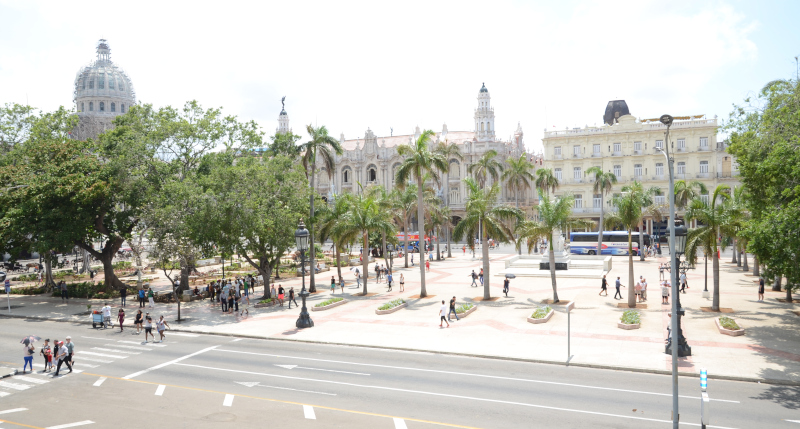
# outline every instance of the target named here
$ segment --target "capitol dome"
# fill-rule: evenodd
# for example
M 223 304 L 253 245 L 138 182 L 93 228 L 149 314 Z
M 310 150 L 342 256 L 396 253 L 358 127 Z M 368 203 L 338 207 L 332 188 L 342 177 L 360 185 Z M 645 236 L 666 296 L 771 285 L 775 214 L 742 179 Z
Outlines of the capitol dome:
M 82 67 L 78 72 L 75 79 L 73 98 L 78 115 L 82 117 L 89 116 L 111 118 L 124 113 L 136 102 L 135 93 L 131 80 L 125 72 L 110 60 L 110 48 L 105 39 L 100 39 L 96 48 L 97 58 L 86 66 Z

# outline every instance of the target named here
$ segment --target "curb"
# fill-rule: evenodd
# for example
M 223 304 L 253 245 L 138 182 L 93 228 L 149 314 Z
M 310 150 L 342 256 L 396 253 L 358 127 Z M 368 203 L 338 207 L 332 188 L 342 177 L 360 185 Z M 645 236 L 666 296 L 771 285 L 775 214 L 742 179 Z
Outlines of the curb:
M 240 338 L 255 339 L 273 341 L 282 341 L 300 343 L 365 348 L 369 349 L 420 352 L 443 355 L 529 363 L 565 366 L 565 362 L 539 359 L 530 359 L 466 353 L 459 353 L 410 348 L 370 345 L 362 345 L 323 341 L 282 338 L 275 338 L 253 335 L 226 333 L 218 333 L 189 329 L 169 329 L 178 332 Z M 753 377 L 714 375 L 709 375 L 708 379 L 756 383 L 775 385 L 800 387 L 800 381 L 774 379 Z M 672 371 L 642 368 L 571 362 L 568 366 L 574 367 L 596 369 L 665 375 L 672 375 Z M 72 323 L 91 325 L 91 322 L 73 321 L 48 318 L 40 316 L 29 316 L 0 314 L 0 317 L 26 319 L 37 319 L 57 322 Z M 679 376 L 698 379 L 700 375 L 696 373 L 678 371 Z

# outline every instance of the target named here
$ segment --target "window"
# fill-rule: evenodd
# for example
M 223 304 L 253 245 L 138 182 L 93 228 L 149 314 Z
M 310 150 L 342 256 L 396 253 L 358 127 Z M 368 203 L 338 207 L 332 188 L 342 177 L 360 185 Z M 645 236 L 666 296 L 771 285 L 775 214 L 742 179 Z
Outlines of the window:
M 580 151 L 580 147 L 579 145 L 575 145 L 574 147 L 573 145 L 573 153 L 575 156 L 579 156 L 581 152 Z
M 655 172 L 656 176 L 663 176 L 664 174 L 664 167 L 663 163 L 656 163 L 656 168 Z
M 637 151 L 637 152 L 642 150 L 642 142 L 638 141 L 639 142 L 634 142 L 634 150 Z
M 82 87 L 81 89 L 85 90 L 86 88 L 86 78 L 85 78 L 83 79 L 82 80 Z
M 677 150 L 680 151 L 685 151 L 686 147 L 685 143 L 685 139 L 678 139 L 677 142 Z
M 116 112 L 116 106 L 114 102 L 113 101 L 110 105 L 111 109 L 111 112 Z
M 452 204 L 460 204 L 460 195 L 458 187 L 452 187 L 449 194 L 449 203 Z
M 562 179 L 562 169 L 560 168 L 555 168 L 554 173 L 557 180 L 561 181 Z
M 120 112 L 123 113 L 125 113 L 125 106 L 123 102 L 120 106 Z
M 600 145 L 598 144 L 594 144 L 593 147 L 593 154 L 598 155 L 600 154 Z
M 594 194 L 593 199 L 593 207 L 596 208 L 601 208 L 602 202 L 602 195 L 600 194 Z
M 105 106 L 104 102 L 100 101 L 102 102 L 99 102 L 99 111 L 101 111 L 101 112 L 105 111 Z
M 684 162 L 678 162 L 677 167 L 677 173 L 675 174 L 685 174 L 686 167 L 686 163 Z
M 84 104 L 85 103 L 81 102 L 80 107 L 80 111 L 83 112 L 84 110 Z
M 105 77 L 102 73 L 98 78 L 98 89 L 104 89 L 105 83 Z
M 93 111 L 93 102 L 90 102 L 89 105 L 89 111 Z
M 450 161 L 449 175 L 451 179 L 454 178 L 459 178 L 460 176 L 460 165 L 457 161 L 453 160 Z
M 118 87 L 119 91 L 123 91 L 124 89 L 124 82 L 121 78 L 118 83 Z
M 709 171 L 709 165 L 708 161 L 701 161 L 700 164 L 700 173 L 708 173 Z
M 554 148 L 554 151 L 555 155 L 560 156 L 562 154 L 560 145 Z
M 703 149 L 707 149 L 708 147 L 708 138 L 706 137 L 701 137 L 700 140 L 700 148 Z
M 582 199 L 582 195 L 580 194 L 578 194 L 574 196 L 574 208 L 579 209 L 583 207 Z
M 634 176 L 639 177 L 643 176 L 642 175 L 642 164 L 635 164 L 634 167 Z
M 94 79 L 93 79 L 89 81 L 89 89 L 94 89 Z
M 663 140 L 656 140 L 656 145 L 655 147 L 659 149 L 663 149 Z
M 613 173 L 616 177 L 619 180 L 621 177 L 621 165 L 614 165 L 613 168 Z
M 109 89 L 114 89 L 114 87 L 115 79 L 112 77 L 110 77 L 108 82 L 109 84 Z
M 666 204 L 665 203 L 665 196 L 663 195 L 656 195 L 654 198 L 655 204 L 660 205 Z
M 484 130 L 484 124 L 485 123 L 481 122 L 481 132 L 485 131 Z
M 582 174 L 581 167 L 574 167 L 573 170 L 573 177 L 575 180 L 579 180 L 582 178 Z
M 621 143 L 614 143 L 613 146 L 613 151 L 616 153 L 621 152 Z
M 345 170 L 343 173 L 343 183 L 350 183 L 351 179 L 351 175 L 349 170 Z
M 371 182 L 375 182 L 377 179 L 377 174 L 375 169 L 374 168 L 370 168 L 368 171 L 368 181 Z
M 487 132 L 491 132 L 491 123 L 489 122 L 486 123 L 487 128 Z
M 707 205 L 709 204 L 709 194 L 705 193 L 707 194 L 701 194 L 700 197 L 701 201 Z

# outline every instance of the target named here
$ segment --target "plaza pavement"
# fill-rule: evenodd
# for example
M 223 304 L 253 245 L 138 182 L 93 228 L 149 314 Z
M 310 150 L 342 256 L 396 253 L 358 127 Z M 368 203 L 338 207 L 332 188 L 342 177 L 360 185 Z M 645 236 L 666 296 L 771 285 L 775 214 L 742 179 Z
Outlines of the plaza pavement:
M 315 328 L 299 330 L 294 327 L 300 310 L 277 306 L 250 310 L 250 316 L 223 314 L 207 300 L 181 304 L 182 323 L 170 322 L 175 331 L 180 331 L 405 349 L 560 363 L 567 361 L 567 316 L 562 305 L 554 305 L 555 314 L 549 323 L 534 325 L 525 320 L 542 300 L 553 298 L 550 277 L 518 277 L 512 281 L 508 299 L 502 296 L 502 277 L 492 274 L 490 294 L 498 300 L 482 302 L 483 288 L 470 287 L 469 272 L 480 269 L 482 262 L 458 249 L 450 260 L 432 262 L 427 278 L 428 299 L 411 298 L 419 293 L 419 267 L 402 268 L 402 259 L 395 259 L 395 280 L 403 273 L 406 279 L 405 292 L 400 292 L 397 284 L 387 293 L 385 283 L 376 284 L 373 277 L 368 286 L 371 296 L 360 297 L 351 270 L 343 271 L 347 282 L 344 295 L 348 303 L 326 311 L 310 312 Z M 679 367 L 684 374 L 697 374 L 702 367 L 713 377 L 800 385 L 800 335 L 796 328 L 797 316 L 793 305 L 778 302 L 786 293 L 767 290 L 765 302 L 757 302 L 755 278 L 724 259 L 721 263 L 721 307 L 733 309 L 732 315 L 747 332 L 743 337 L 720 335 L 712 319 L 720 314 L 702 311 L 699 307 L 711 307 L 710 299 L 703 299 L 703 264 L 687 274 L 690 290 L 680 298 L 687 314 L 683 319 L 684 332 L 692 349 L 692 357 L 680 358 Z M 658 285 L 658 266 L 666 257 L 634 262 L 635 276 L 644 275 L 650 286 L 648 308 L 642 310 L 642 329 L 626 331 L 616 327 L 623 309 L 617 307 L 618 300 L 613 299 L 615 277 L 620 276 L 624 285 L 629 287 L 627 257 L 614 257 L 612 270 L 608 274 L 609 296 L 599 296 L 600 279 L 558 278 L 559 298 L 563 301 L 575 301 L 575 308 L 571 316 L 571 365 L 665 373 L 671 370 L 671 357 L 663 353 L 670 305 L 662 305 Z M 87 300 L 73 299 L 67 304 L 58 299 L 35 296 L 12 296 L 12 316 L 89 323 L 91 318 L 85 315 Z M 449 328 L 438 328 L 438 311 L 442 300 L 448 301 L 454 295 L 459 302 L 474 301 L 479 309 L 460 321 L 452 320 Z M 329 282 L 332 271 L 317 276 L 320 292 L 309 297 L 309 307 L 330 297 Z M 380 304 L 402 296 L 409 306 L 389 315 L 376 315 L 375 310 Z M 177 304 L 156 304 L 153 315 L 164 315 L 171 321 L 177 318 Z M 491 273 L 499 273 L 512 254 L 492 253 Z M 132 322 L 137 304 L 132 296 L 127 307 L 127 325 Z M 300 277 L 281 282 L 286 289 L 291 285 L 300 290 Z M 103 301 L 93 300 L 94 308 L 102 306 Z M 334 296 L 342 296 L 338 287 Z

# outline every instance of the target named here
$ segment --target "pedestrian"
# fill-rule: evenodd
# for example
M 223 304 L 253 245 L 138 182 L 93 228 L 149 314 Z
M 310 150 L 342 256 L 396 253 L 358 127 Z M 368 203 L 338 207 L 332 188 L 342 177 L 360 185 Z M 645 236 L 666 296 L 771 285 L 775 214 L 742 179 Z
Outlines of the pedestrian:
M 52 359 L 52 349 L 49 344 L 50 340 L 45 338 L 44 344 L 40 350 L 40 355 L 42 355 L 45 361 L 44 368 L 44 372 L 49 372 L 53 368 Z
M 479 274 L 479 277 L 481 285 L 483 285 L 484 281 L 483 276 L 484 278 L 484 274 L 483 269 L 482 267 Z
M 387 280 L 388 286 L 387 292 L 391 291 L 392 289 L 393 276 L 392 276 L 391 272 L 388 272 L 387 276 Z
M 126 304 L 127 290 L 127 286 L 123 285 L 120 290 L 121 305 L 124 307 Z
M 242 303 L 242 309 L 240 312 L 240 316 L 244 315 L 242 314 L 247 314 L 249 317 L 249 312 L 250 300 L 249 296 L 245 294 L 239 299 Z
M 154 294 L 152 288 L 148 288 L 147 299 L 148 297 L 149 304 L 149 308 L 154 308 Z
M 447 319 L 450 320 L 450 313 L 455 314 L 457 320 L 458 322 L 459 318 L 455 308 L 456 304 L 456 298 L 457 297 L 453 296 L 449 303 L 449 310 L 447 315 Z
M 469 276 L 471 277 L 472 281 L 471 285 L 470 286 L 478 287 L 477 282 L 478 277 L 474 270 L 472 270 L 472 272 Z
M 447 323 L 447 327 L 449 327 L 449 323 L 446 318 L 448 310 L 444 300 L 441 301 L 442 304 L 439 310 L 440 320 L 440 329 L 442 326 L 442 322 Z
M 621 283 L 620 277 L 617 277 L 615 284 L 616 290 L 616 292 L 614 298 L 617 299 L 621 299 L 623 298 L 621 294 L 620 288 L 623 287 L 624 287 Z M 619 298 L 616 297 L 619 295 Z
M 296 306 L 297 308 L 298 306 L 298 305 L 295 299 L 295 293 L 292 286 L 291 288 L 290 286 L 289 295 L 288 304 L 290 308 L 292 302 L 294 302 Z
M 606 275 L 603 275 L 603 277 L 601 281 L 601 290 L 599 294 L 597 295 L 602 295 L 603 292 L 605 292 L 605 296 L 607 296 L 607 282 Z
M 355 275 L 357 281 L 357 285 L 360 289 L 361 285 L 361 282 L 360 275 L 358 271 L 357 272 L 356 270 Z
M 641 279 L 642 289 L 641 293 L 642 299 L 645 303 L 647 300 L 647 287 L 648 285 L 646 281 L 646 277 Z
M 25 338 L 23 342 L 24 347 L 23 350 L 23 356 L 24 360 L 23 373 L 24 375 L 26 373 L 26 369 L 30 364 L 30 371 L 33 372 L 33 356 L 35 352 L 35 348 L 29 338 Z
M 430 272 L 430 258 L 429 260 L 425 262 L 426 267 L 426 271 Z
M 158 342 L 162 342 L 165 338 L 164 332 L 169 326 L 165 319 L 164 321 L 164 316 L 162 315 L 156 324 L 158 332 L 160 335 L 160 341 Z
M 681 287 L 679 292 L 686 294 L 684 293 L 686 293 L 685 289 L 688 288 L 686 279 L 686 275 L 685 273 L 681 273 L 680 278 L 680 285 Z
M 664 280 L 664 265 L 662 262 L 659 266 L 659 270 L 660 280 Z
M 152 336 L 154 342 L 154 336 L 152 332 L 152 319 L 148 312 L 147 314 L 146 312 L 144 327 L 145 333 L 145 342 L 149 341 L 148 340 L 148 335 Z
M 380 268 L 377 262 L 376 263 L 374 269 L 376 276 L 376 284 L 379 283 L 380 283 L 381 273 Z
M 404 290 L 404 283 L 405 285 L 404 276 L 402 272 L 400 275 L 399 286 L 400 284 L 400 292 L 403 292 Z
M 57 358 L 58 362 L 54 376 L 56 378 L 59 374 L 60 369 L 63 363 L 65 364 L 69 370 L 70 374 L 72 371 L 72 367 L 68 359 L 69 352 L 67 347 L 64 345 L 64 342 L 57 343 Z
M 67 336 L 66 339 L 65 347 L 67 348 L 67 353 L 68 351 L 66 358 L 67 361 L 70 365 L 70 369 L 74 364 L 73 358 L 74 356 L 74 344 L 72 341 L 70 336 Z M 71 369 L 70 372 L 72 372 Z
M 278 290 L 278 297 L 280 304 L 280 306 L 283 306 L 284 302 L 285 292 L 283 287 L 279 283 Z
M 104 325 L 104 329 L 107 329 L 109 327 L 113 327 L 113 323 L 111 321 L 111 308 L 108 303 L 105 303 L 105 305 L 101 310 L 103 315 Z
M 759 277 L 759 280 L 758 285 L 759 283 L 758 292 L 758 301 L 764 301 L 765 282 L 763 278 L 764 277 Z
M 462 251 L 465 256 L 466 250 L 466 245 L 462 245 Z
M 669 304 L 668 299 L 669 301 L 670 289 L 668 285 L 668 282 L 664 281 L 662 281 L 661 285 L 662 304 Z
M 143 320 L 143 315 L 141 309 L 138 309 L 134 321 L 137 335 L 141 333 Z
M 226 313 L 228 309 L 228 299 L 227 295 L 229 291 L 227 288 L 223 288 L 221 292 L 220 291 L 220 296 L 221 312 Z
M 332 276 L 331 279 L 331 294 L 333 295 L 335 293 L 336 281 L 334 276 Z
M 634 289 L 635 289 L 635 293 L 637 301 L 637 303 L 641 303 L 642 301 L 641 296 L 641 292 L 642 288 L 641 281 L 637 281 L 637 282 Z
M 506 278 L 504 280 L 503 293 L 504 293 L 507 298 L 508 296 L 509 287 L 510 283 L 510 279 Z
M 411 265 L 414 266 L 414 256 L 412 252 L 411 257 Z
M 277 294 L 276 290 L 275 285 L 273 282 L 272 285 L 270 289 L 270 297 L 274 298 L 272 299 L 277 299 Z
M 236 294 L 235 290 L 229 282 L 227 292 L 227 296 L 228 302 L 227 300 L 228 309 L 227 307 L 228 312 L 233 312 L 234 303 Z
M 117 319 L 118 319 L 120 328 L 120 332 L 123 332 L 123 324 L 125 316 L 124 310 L 121 307 L 118 312 Z
M 38 273 L 37 278 L 37 286 L 41 285 L 42 281 L 42 274 L 41 269 Z
M 61 291 L 62 303 L 66 298 L 67 302 L 69 299 L 67 287 L 65 282 L 62 279 L 59 284 L 59 288 Z
M 344 293 L 344 290 L 345 282 L 343 278 L 343 277 L 340 276 L 339 283 L 340 281 L 340 286 L 342 294 Z
M 140 308 L 144 308 L 145 306 L 145 292 L 143 288 L 138 290 L 138 296 Z

